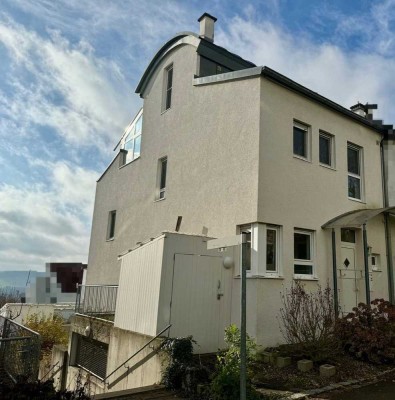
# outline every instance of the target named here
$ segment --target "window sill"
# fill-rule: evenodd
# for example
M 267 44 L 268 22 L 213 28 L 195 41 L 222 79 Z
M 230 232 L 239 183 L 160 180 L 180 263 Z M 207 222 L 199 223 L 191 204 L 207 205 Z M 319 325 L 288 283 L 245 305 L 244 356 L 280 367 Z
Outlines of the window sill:
M 359 199 L 348 197 L 348 200 L 364 204 L 366 204 L 366 202 L 360 199 Z
M 307 158 L 293 154 L 293 158 L 303 161 L 310 163 L 311 163 L 311 160 Z
M 336 171 L 336 168 L 332 166 L 320 163 L 319 165 L 324 168 L 334 171 Z
M 320 280 L 316 277 L 312 276 L 305 275 L 307 276 L 299 275 L 294 275 L 293 279 L 299 281 L 299 280 L 301 281 L 305 280 L 303 281 L 318 281 Z
M 171 107 L 167 109 L 161 111 L 161 115 L 162 115 L 169 111 L 170 109 L 171 111 Z
M 284 277 L 282 276 L 278 276 L 260 275 L 247 275 L 246 279 L 267 279 L 280 280 L 284 280 Z M 241 279 L 241 276 L 239 275 L 234 276 L 235 279 Z

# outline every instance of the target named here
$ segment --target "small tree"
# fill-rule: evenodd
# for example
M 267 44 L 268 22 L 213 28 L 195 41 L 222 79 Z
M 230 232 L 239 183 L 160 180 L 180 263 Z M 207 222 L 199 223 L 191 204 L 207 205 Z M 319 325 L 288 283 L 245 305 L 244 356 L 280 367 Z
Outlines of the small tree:
M 235 324 L 231 324 L 225 331 L 225 341 L 229 348 L 217 356 L 217 370 L 211 384 L 211 395 L 214 400 L 238 400 L 240 397 L 240 376 L 241 356 L 240 352 L 241 336 L 240 331 Z M 251 384 L 252 371 L 251 366 L 255 359 L 256 351 L 256 342 L 247 335 L 247 399 L 252 400 L 260 398 L 259 394 L 255 391 Z
M 56 315 L 52 316 L 46 316 L 42 314 L 35 313 L 28 316 L 24 324 L 28 328 L 40 334 L 41 340 L 41 351 L 40 358 L 41 360 L 40 365 L 46 370 L 51 367 L 52 349 L 55 344 L 68 345 L 68 334 L 64 327 L 64 319 Z
M 46 353 L 51 352 L 54 345 L 57 344 L 68 345 L 68 334 L 64 327 L 64 321 L 61 317 L 56 315 L 46 316 L 38 313 L 34 313 L 29 315 L 24 323 L 25 326 L 40 334 L 41 338 L 41 347 L 42 353 Z
M 334 333 L 336 317 L 335 316 L 332 292 L 328 285 L 323 290 L 320 284 L 315 292 L 307 292 L 300 282 L 296 281 L 289 290 L 287 288 L 282 296 L 282 308 L 280 309 L 281 331 L 287 343 L 292 346 L 292 351 L 301 357 L 307 357 L 315 361 L 323 361 L 334 355 L 338 349 L 338 342 Z

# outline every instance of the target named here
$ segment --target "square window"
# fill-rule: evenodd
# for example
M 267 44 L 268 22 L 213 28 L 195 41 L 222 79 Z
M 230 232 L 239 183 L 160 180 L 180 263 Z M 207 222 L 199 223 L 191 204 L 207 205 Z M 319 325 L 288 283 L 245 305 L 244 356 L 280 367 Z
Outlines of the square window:
M 313 243 L 314 239 L 313 232 L 309 231 L 295 230 L 294 235 L 294 274 L 304 276 L 306 275 L 313 276 L 314 250 Z
M 320 132 L 319 137 L 319 160 L 320 164 L 327 166 L 334 167 L 334 139 L 332 135 L 322 132 Z
M 356 243 L 356 233 L 354 229 L 345 228 L 341 228 L 341 241 L 344 242 L 352 243 Z
M 348 197 L 353 199 L 362 200 L 362 148 L 349 143 L 347 149 L 348 180 Z
M 309 130 L 308 126 L 298 123 L 294 121 L 293 130 L 293 153 L 294 155 L 305 159 L 309 159 L 309 142 L 310 144 Z

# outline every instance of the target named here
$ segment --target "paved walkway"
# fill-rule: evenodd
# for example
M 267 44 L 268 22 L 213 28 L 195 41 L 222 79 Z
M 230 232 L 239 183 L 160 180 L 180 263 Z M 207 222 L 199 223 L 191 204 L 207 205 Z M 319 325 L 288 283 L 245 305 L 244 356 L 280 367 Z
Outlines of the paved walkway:
M 322 396 L 323 399 L 340 400 L 395 400 L 395 381 L 389 380 L 390 381 L 380 382 L 367 386 L 363 386 L 359 388 L 352 388 L 341 393 L 332 392 Z

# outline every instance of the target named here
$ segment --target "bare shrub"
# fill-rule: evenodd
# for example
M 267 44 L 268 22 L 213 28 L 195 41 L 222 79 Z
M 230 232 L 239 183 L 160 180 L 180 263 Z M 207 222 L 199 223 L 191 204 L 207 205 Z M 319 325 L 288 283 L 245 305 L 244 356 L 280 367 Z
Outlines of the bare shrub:
M 21 301 L 21 296 L 20 292 L 16 289 L 12 287 L 3 287 L 5 288 L 0 288 L 0 308 L 4 306 L 5 304 L 10 303 L 20 303 Z
M 306 357 L 318 362 L 328 360 L 338 351 L 339 345 L 334 333 L 336 317 L 335 316 L 332 291 L 328 285 L 323 289 L 319 284 L 316 291 L 312 292 L 307 292 L 301 283 L 297 281 L 290 289 L 286 289 L 282 296 L 282 308 L 280 309 L 281 331 L 293 354 L 300 358 Z

